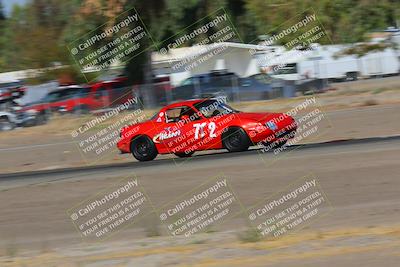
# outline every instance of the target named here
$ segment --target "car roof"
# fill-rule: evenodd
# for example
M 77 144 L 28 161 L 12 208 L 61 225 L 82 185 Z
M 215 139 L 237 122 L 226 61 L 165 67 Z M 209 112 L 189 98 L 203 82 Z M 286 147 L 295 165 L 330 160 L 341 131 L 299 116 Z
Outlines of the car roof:
M 180 107 L 185 106 L 192 106 L 198 103 L 203 102 L 208 100 L 219 101 L 214 97 L 210 97 L 212 98 L 205 98 L 195 99 L 191 99 L 183 101 L 176 102 L 166 106 L 162 109 L 168 109 Z
M 187 100 L 173 103 L 164 107 L 164 109 L 168 109 L 173 108 L 184 106 L 192 106 L 197 103 L 201 102 L 209 99 L 189 99 L 191 100 Z
M 61 86 L 63 87 L 58 87 L 58 88 L 49 92 L 48 94 L 55 93 L 63 91 L 71 91 L 83 89 L 89 88 L 85 86 Z
M 128 81 L 128 78 L 126 77 L 115 77 L 114 79 L 104 80 L 94 82 L 89 84 L 91 86 L 101 86 L 106 84 L 123 83 Z

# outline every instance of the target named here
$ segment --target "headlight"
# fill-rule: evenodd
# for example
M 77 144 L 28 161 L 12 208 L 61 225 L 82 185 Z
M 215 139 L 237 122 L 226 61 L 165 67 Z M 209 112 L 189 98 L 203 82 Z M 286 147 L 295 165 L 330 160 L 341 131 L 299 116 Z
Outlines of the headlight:
M 271 120 L 267 122 L 266 121 L 266 125 L 270 130 L 274 131 L 278 129 L 278 128 L 275 122 Z

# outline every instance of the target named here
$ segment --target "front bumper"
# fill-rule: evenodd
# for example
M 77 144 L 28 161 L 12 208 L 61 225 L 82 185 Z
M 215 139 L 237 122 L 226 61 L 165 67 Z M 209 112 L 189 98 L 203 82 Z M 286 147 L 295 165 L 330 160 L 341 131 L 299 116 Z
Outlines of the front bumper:
M 287 120 L 276 125 L 276 128 L 269 128 L 265 122 L 262 127 L 259 127 L 250 131 L 249 135 L 251 140 L 255 145 L 260 144 L 282 143 L 294 138 L 298 126 L 295 120 L 291 119 L 292 120 Z
M 130 143 L 129 141 L 125 139 L 122 139 L 118 141 L 117 146 L 120 151 L 120 154 L 123 154 L 130 153 Z

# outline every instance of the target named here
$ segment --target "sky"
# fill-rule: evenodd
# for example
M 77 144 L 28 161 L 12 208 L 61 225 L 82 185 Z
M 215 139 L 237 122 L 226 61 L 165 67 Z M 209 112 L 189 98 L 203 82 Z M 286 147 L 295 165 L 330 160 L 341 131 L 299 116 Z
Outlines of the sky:
M 16 4 L 24 4 L 30 0 L 2 0 L 3 5 L 5 10 L 5 14 L 7 15 L 11 12 L 12 8 L 13 5 Z

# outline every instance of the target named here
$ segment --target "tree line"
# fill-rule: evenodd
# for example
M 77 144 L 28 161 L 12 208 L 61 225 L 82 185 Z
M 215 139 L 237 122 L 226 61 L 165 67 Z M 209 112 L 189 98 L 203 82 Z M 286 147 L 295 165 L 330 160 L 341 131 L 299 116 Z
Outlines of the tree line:
M 57 66 L 71 66 L 44 74 L 41 81 L 53 79 L 62 72 L 67 72 L 78 81 L 83 79 L 66 46 L 77 38 L 92 30 L 110 26 L 116 16 L 135 7 L 147 29 L 155 41 L 162 45 L 162 41 L 167 39 L 177 33 L 185 30 L 188 25 L 196 24 L 202 18 L 221 8 L 228 14 L 240 37 L 238 41 L 251 42 L 257 39 L 259 35 L 279 31 L 281 26 L 290 18 L 294 17 L 303 11 L 316 13 L 332 43 L 349 43 L 363 41 L 366 37 L 366 33 L 376 30 L 381 30 L 400 23 L 400 2 L 396 0 L 291 0 L 187 0 L 67 0 L 33 0 L 22 6 L 15 5 L 10 14 L 4 14 L 3 4 L 0 0 L 0 72 L 29 69 L 36 69 Z M 127 62 L 125 69 L 132 82 L 142 82 L 150 78 L 145 76 L 149 71 L 149 53 L 144 53 Z M 142 45 L 152 45 L 147 42 Z

